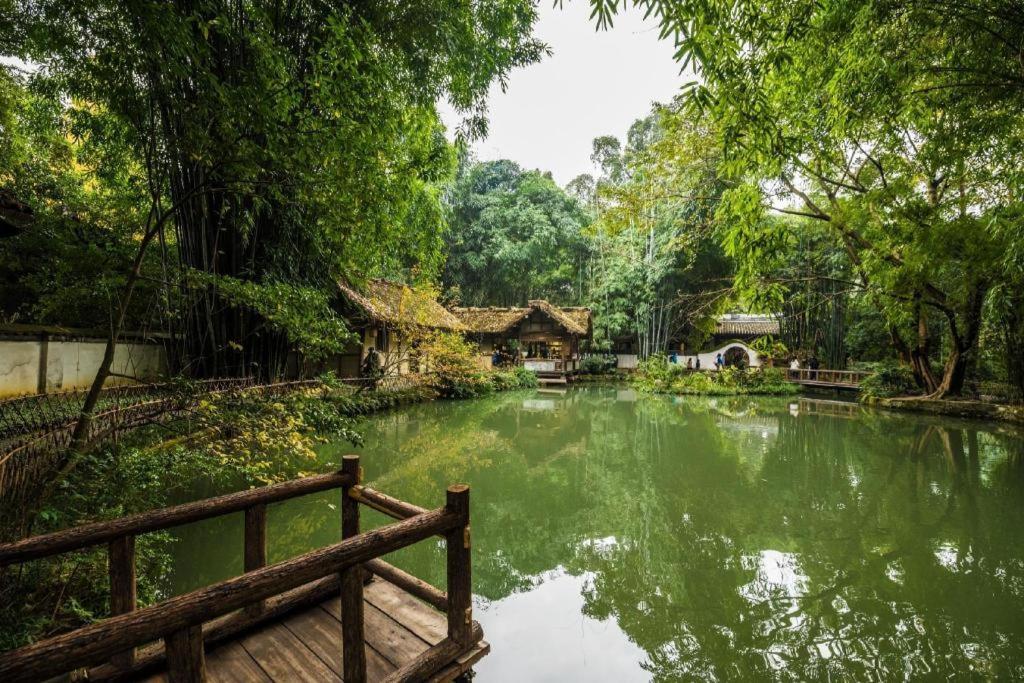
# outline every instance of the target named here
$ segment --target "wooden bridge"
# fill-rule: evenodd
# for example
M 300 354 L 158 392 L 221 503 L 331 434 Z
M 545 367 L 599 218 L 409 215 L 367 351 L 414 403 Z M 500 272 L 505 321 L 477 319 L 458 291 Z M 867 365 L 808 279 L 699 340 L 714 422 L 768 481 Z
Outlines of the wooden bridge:
M 469 506 L 469 488 L 460 484 L 448 488 L 446 506 L 429 511 L 361 485 L 358 456 L 346 456 L 340 472 L 305 478 L 0 545 L 0 571 L 19 563 L 108 544 L 112 617 L 65 634 L 0 654 L 0 682 L 40 681 L 63 675 L 73 680 L 144 680 L 189 683 L 201 681 L 451 681 L 462 676 L 490 650 L 479 625 L 472 620 Z M 244 512 L 244 575 L 142 608 L 137 608 L 134 550 L 137 535 L 237 512 Z M 268 566 L 266 533 L 268 504 L 328 489 L 341 489 L 341 542 Z M 445 538 L 447 552 L 447 589 L 446 593 L 378 559 L 383 555 L 435 536 Z M 360 503 L 401 521 L 369 531 L 359 532 Z
M 787 369 L 787 380 L 804 386 L 858 391 L 862 380 L 873 373 L 861 371 L 835 370 L 824 369 Z

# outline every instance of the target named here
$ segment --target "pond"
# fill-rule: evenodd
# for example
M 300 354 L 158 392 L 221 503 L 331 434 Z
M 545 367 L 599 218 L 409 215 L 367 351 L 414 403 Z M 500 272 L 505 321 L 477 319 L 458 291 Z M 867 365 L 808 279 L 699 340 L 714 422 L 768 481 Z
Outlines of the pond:
M 626 681 L 699 679 L 876 679 L 932 677 L 1021 678 L 1024 674 L 1024 439 L 1011 429 L 991 424 L 868 411 L 855 406 L 795 398 L 678 398 L 638 395 L 629 389 L 577 389 L 509 393 L 475 401 L 426 403 L 367 419 L 365 448 L 337 444 L 322 449 L 323 462 L 337 462 L 342 452 L 360 452 L 370 486 L 427 507 L 439 506 L 449 482 L 471 484 L 475 611 L 493 651 L 477 666 L 478 681 Z M 184 528 L 174 549 L 173 590 L 179 593 L 241 572 L 241 520 L 236 516 Z M 337 491 L 273 506 L 269 530 L 272 562 L 333 542 L 339 537 Z M 438 540 L 395 553 L 389 560 L 437 586 L 444 587 L 444 545 Z M 385 521 L 367 512 L 370 525 Z

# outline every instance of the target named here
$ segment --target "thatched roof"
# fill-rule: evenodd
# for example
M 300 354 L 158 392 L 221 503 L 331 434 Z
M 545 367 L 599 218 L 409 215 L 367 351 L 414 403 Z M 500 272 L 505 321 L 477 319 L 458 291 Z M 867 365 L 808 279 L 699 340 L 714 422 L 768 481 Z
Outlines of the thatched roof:
M 578 307 L 557 307 L 544 300 L 531 300 L 528 307 L 519 307 L 453 308 L 453 312 L 465 325 L 471 331 L 483 334 L 497 334 L 509 331 L 535 310 L 542 312 L 572 334 L 587 336 L 591 330 L 591 314 L 589 309 Z
M 368 318 L 375 321 L 392 325 L 413 325 L 457 331 L 466 331 L 466 327 L 458 318 L 438 303 L 433 297 L 403 284 L 381 279 L 371 279 L 358 289 L 349 283 L 339 282 L 339 288 L 344 296 L 365 313 Z
M 752 314 L 726 314 L 719 317 L 716 323 L 715 334 L 721 336 L 748 337 L 753 336 L 776 335 L 780 334 L 780 325 L 777 317 L 772 315 Z
M 530 313 L 532 309 L 515 307 L 503 308 L 491 307 L 469 308 L 462 308 L 456 307 L 451 310 L 471 332 L 486 334 L 495 334 L 507 331 L 516 325 Z
M 593 321 L 591 310 L 585 307 L 561 307 L 560 310 L 575 321 L 581 328 L 585 330 L 585 335 L 589 337 L 592 333 Z
M 556 307 L 544 300 L 532 300 L 528 302 L 531 308 L 542 311 L 558 323 L 569 332 L 580 335 L 587 335 L 590 327 L 589 322 L 590 318 L 589 309 L 571 309 L 575 312 L 571 313 L 566 309 Z M 581 310 L 585 312 L 585 322 L 581 325 L 581 316 L 576 312 Z

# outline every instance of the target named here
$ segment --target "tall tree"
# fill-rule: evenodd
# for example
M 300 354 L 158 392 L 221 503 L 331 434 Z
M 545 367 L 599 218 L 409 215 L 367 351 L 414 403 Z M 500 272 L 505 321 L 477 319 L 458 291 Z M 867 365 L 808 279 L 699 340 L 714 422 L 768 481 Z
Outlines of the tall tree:
M 604 339 L 632 337 L 642 358 L 666 350 L 670 341 L 688 336 L 693 344 L 701 343 L 701 332 L 726 299 L 731 268 L 721 248 L 712 217 L 723 188 L 715 173 L 719 156 L 706 122 L 672 106 L 655 108 L 651 114 L 636 121 L 629 129 L 624 149 L 616 139 L 607 136 L 595 139 L 593 159 L 604 173 L 597 183 L 598 220 L 595 224 L 597 254 L 592 267 L 593 290 L 591 296 L 599 322 L 597 331 Z
M 156 236 L 141 243 L 160 242 L 174 247 L 184 275 L 194 269 L 205 277 L 181 279 L 169 292 L 183 307 L 180 326 L 190 369 L 197 374 L 276 374 L 284 364 L 285 339 L 257 310 L 233 300 L 216 278 L 224 277 L 264 286 L 283 282 L 327 291 L 337 275 L 399 268 L 421 259 L 437 267 L 441 218 L 436 183 L 450 170 L 451 156 L 441 133 L 433 103 L 444 94 L 467 116 L 467 130 L 480 130 L 487 87 L 515 66 L 535 61 L 545 48 L 528 37 L 535 13 L 531 2 L 512 0 L 454 5 L 429 1 L 404 3 L 299 3 L 211 1 L 131 2 L 5 2 L 3 22 L 18 29 L 0 39 L 0 50 L 34 62 L 57 96 L 88 102 L 111 113 L 133 132 L 153 198 Z
M 744 250 L 740 260 L 752 274 L 769 248 L 786 248 L 785 225 L 763 219 L 766 209 L 801 215 L 829 226 L 836 244 L 845 249 L 858 283 L 886 315 L 894 345 L 914 369 L 921 385 L 935 397 L 959 393 L 976 352 L 985 300 L 1004 261 L 1007 216 L 1019 196 L 1022 80 L 1021 54 L 1024 14 L 1012 2 L 991 4 L 857 1 L 738 3 L 713 0 L 641 2 L 660 21 L 664 35 L 673 37 L 684 65 L 693 65 L 701 79 L 690 91 L 690 101 L 712 115 L 718 125 L 726 155 L 721 172 L 739 185 L 727 194 L 722 215 L 733 227 L 733 243 Z M 606 24 L 623 3 L 593 0 L 599 21 Z M 751 293 L 774 294 L 779 292 L 754 276 L 743 281 Z M 933 371 L 929 358 L 940 345 L 945 362 L 941 372 Z
M 536 171 L 525 171 L 511 160 L 473 163 L 464 168 L 450 193 L 451 224 L 446 236 L 448 251 L 443 280 L 445 287 L 465 305 L 524 305 L 529 299 L 544 298 L 558 304 L 573 305 L 581 302 L 583 268 L 590 251 L 582 230 L 590 221 L 579 202 L 559 187 L 549 175 Z

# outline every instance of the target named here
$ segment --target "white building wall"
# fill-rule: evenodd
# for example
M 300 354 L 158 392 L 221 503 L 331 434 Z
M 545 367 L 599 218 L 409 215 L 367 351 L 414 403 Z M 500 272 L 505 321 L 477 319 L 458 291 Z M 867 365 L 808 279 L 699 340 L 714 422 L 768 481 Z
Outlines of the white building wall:
M 47 393 L 89 388 L 103 358 L 106 341 L 92 339 L 55 341 L 57 340 L 24 339 L 0 340 L 0 398 L 38 393 L 43 383 Z M 122 343 L 116 347 L 111 370 L 115 373 L 136 378 L 141 381 L 156 381 L 166 373 L 167 363 L 165 349 L 160 344 Z M 134 383 L 131 379 L 123 377 L 109 377 L 106 386 Z M 46 368 L 40 368 L 45 356 Z
M 36 393 L 39 387 L 39 375 L 42 343 L 36 339 L 29 341 L 0 341 L 0 397 L 24 395 Z
M 722 353 L 723 357 L 727 351 L 734 348 L 738 348 L 742 350 L 746 353 L 748 361 L 748 367 L 761 367 L 761 361 L 758 353 L 742 342 L 730 342 L 715 350 L 704 353 L 689 355 L 678 354 L 677 359 L 677 363 L 685 366 L 690 359 L 695 366 L 699 357 L 701 369 L 714 369 L 717 356 Z

